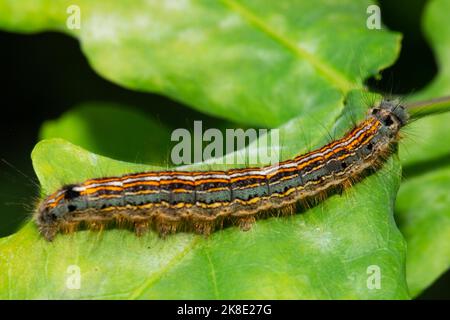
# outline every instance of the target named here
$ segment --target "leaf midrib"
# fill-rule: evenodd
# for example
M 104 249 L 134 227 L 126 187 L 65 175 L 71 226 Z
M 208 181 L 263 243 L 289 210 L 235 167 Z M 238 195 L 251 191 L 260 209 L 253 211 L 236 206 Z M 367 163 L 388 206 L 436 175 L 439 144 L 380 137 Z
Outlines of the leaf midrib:
M 296 56 L 305 60 L 313 66 L 317 71 L 320 74 L 330 82 L 340 89 L 344 94 L 353 89 L 357 89 L 359 87 L 347 78 L 341 73 L 321 59 L 313 55 L 303 48 L 293 43 L 289 39 L 275 31 L 260 18 L 250 10 L 241 4 L 238 3 L 234 0 L 220 0 L 227 8 L 236 13 L 258 29 L 269 36 L 281 45 L 286 48 Z

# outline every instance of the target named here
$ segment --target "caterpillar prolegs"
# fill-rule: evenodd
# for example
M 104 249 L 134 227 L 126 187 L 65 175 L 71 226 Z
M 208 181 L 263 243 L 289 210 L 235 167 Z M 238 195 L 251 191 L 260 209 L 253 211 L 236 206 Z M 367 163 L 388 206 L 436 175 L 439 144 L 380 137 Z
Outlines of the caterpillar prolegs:
M 88 180 L 79 184 L 67 185 L 43 200 L 35 214 L 34 219 L 43 237 L 51 241 L 58 232 L 72 232 L 78 229 L 80 225 L 94 229 L 101 229 L 108 225 L 120 227 L 133 227 L 137 235 L 142 235 L 151 228 L 156 229 L 162 236 L 179 231 L 190 231 L 206 235 L 227 225 L 237 224 L 244 230 L 248 230 L 256 219 L 269 215 L 285 215 L 295 213 L 297 204 L 303 204 L 337 191 L 362 178 L 370 171 L 378 169 L 392 153 L 399 138 L 399 131 L 408 121 L 408 114 L 403 106 L 394 101 L 384 100 L 376 106 L 370 109 L 365 119 L 352 130 L 342 137 L 318 149 L 274 165 L 222 171 L 161 171 L 137 173 L 116 177 L 106 177 Z

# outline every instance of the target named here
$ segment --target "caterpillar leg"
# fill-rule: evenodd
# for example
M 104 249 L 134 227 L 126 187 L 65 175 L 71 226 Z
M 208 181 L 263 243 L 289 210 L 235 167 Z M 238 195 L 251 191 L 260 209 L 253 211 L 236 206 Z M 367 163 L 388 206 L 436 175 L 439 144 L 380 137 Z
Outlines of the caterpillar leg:
M 53 241 L 53 240 L 58 232 L 59 230 L 59 226 L 57 225 L 41 225 L 39 228 L 39 233 L 48 241 Z
M 148 232 L 149 228 L 149 221 L 139 221 L 140 222 L 136 222 L 134 225 L 135 234 L 138 236 L 141 236 Z
M 247 216 L 243 217 L 239 217 L 237 223 L 242 231 L 249 231 L 252 227 L 256 220 L 254 216 Z
M 105 222 L 100 220 L 96 221 L 91 221 L 87 222 L 87 226 L 89 230 L 97 232 L 100 232 L 104 230 L 105 226 Z
M 177 221 L 169 221 L 159 220 L 161 221 L 156 221 L 156 229 L 158 232 L 161 238 L 165 238 L 167 235 L 175 233 L 177 230 L 179 222 Z
M 195 223 L 194 225 L 194 229 L 197 234 L 201 234 L 207 236 L 208 236 L 212 233 L 214 225 L 214 221 L 210 221 L 204 220 L 206 221 L 200 221 Z
M 62 233 L 70 234 L 75 232 L 76 231 L 77 231 L 79 223 L 77 222 L 65 222 L 60 225 L 60 229 Z

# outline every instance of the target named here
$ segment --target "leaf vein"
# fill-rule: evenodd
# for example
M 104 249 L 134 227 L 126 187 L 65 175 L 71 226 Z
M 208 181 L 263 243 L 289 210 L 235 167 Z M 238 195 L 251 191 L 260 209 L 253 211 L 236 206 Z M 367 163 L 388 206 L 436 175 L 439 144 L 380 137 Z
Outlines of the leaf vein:
M 233 0 L 222 0 L 222 3 L 234 12 L 238 14 L 250 23 L 285 47 L 294 54 L 310 63 L 322 76 L 335 85 L 344 93 L 346 93 L 353 89 L 358 88 L 358 85 L 347 79 L 344 75 L 324 61 L 308 52 L 308 51 L 300 46 L 293 43 L 289 39 L 270 28 L 264 21 L 242 5 Z

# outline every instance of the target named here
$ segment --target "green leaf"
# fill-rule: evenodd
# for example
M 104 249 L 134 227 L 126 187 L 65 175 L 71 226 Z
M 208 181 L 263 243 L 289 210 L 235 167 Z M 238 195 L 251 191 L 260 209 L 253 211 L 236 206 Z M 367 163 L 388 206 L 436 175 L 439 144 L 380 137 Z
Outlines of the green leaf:
M 110 230 L 100 233 L 81 231 L 71 235 L 60 235 L 50 244 L 39 236 L 34 224 L 30 223 L 17 233 L 0 241 L 0 293 L 2 298 L 132 298 L 147 299 L 202 298 L 206 299 L 223 298 L 278 298 L 297 299 L 302 298 L 339 299 L 401 299 L 408 298 L 404 270 L 405 243 L 392 217 L 395 195 L 400 182 L 400 168 L 398 160 L 392 157 L 381 171 L 357 184 L 342 195 L 336 195 L 302 214 L 287 218 L 273 218 L 258 221 L 251 231 L 244 233 L 234 227 L 216 232 L 207 239 L 201 236 L 180 233 L 162 240 L 154 232 L 137 239 L 132 232 L 125 230 Z M 96 170 L 107 176 L 156 168 L 117 161 L 93 154 L 60 139 L 51 139 L 40 142 L 33 152 L 33 164 L 45 190 L 54 190 L 63 184 L 98 175 Z M 349 97 L 346 112 L 336 122 L 336 134 L 341 135 L 354 119 L 363 116 L 365 109 L 358 92 Z M 304 128 L 296 124 L 305 123 L 301 117 L 280 128 L 283 146 L 291 150 L 291 140 L 298 140 Z M 68 267 L 75 264 L 81 272 L 81 289 L 69 290 L 66 285 L 70 275 Z M 367 283 L 371 266 L 380 267 L 381 289 L 369 289 Z M 317 135 L 312 147 L 325 143 L 323 135 Z M 307 141 L 300 139 L 303 146 Z
M 132 2 L 78 1 L 82 14 L 82 27 L 79 31 L 65 29 L 67 1 L 14 1 L 0 0 L 0 27 L 10 30 L 28 32 L 59 30 L 79 38 L 83 49 L 94 69 L 106 78 L 132 89 L 162 93 L 206 113 L 248 124 L 273 127 L 279 125 L 281 158 L 286 159 L 327 143 L 327 135 L 340 136 L 362 117 L 367 107 L 359 89 L 367 77 L 392 63 L 398 54 L 400 36 L 383 30 L 367 30 L 366 11 L 370 1 L 258 1 L 136 1 Z M 233 227 L 215 233 L 207 239 L 196 235 L 180 233 L 162 240 L 152 232 L 138 239 L 128 230 L 109 230 L 100 234 L 83 231 L 70 235 L 60 235 L 50 244 L 39 236 L 33 223 L 29 223 L 16 234 L 0 240 L 0 298 L 307 298 L 404 299 L 409 297 L 405 279 L 405 243 L 393 220 L 394 199 L 400 182 L 400 162 L 393 156 L 378 173 L 369 177 L 343 194 L 334 196 L 305 212 L 289 218 L 273 218 L 258 222 L 251 231 L 244 233 Z M 79 182 L 88 178 L 121 174 L 158 168 L 113 160 L 87 151 L 60 139 L 41 140 L 33 152 L 33 163 L 45 194 L 52 192 L 64 184 Z M 82 141 L 90 148 L 101 148 L 90 145 L 94 133 L 87 130 L 85 114 L 75 120 L 62 119 L 43 131 L 43 135 Z M 78 266 L 81 273 L 81 289 L 71 291 L 67 285 L 70 265 Z M 369 285 L 373 265 L 381 271 L 381 287 L 373 290 Z M 185 169 L 224 168 L 203 162 Z M 79 130 L 75 139 L 60 131 Z M 150 149 L 160 157 L 164 149 Z M 257 143 L 251 143 L 247 150 L 255 150 Z M 116 148 L 126 148 L 121 141 Z
M 408 285 L 412 295 L 417 295 L 443 273 L 450 265 L 450 244 L 449 240 L 450 230 L 450 199 L 448 188 L 450 184 L 450 166 L 442 169 L 430 172 L 408 180 L 400 189 L 396 205 L 397 218 L 403 234 L 408 241 L 407 264 Z
M 403 164 L 413 170 L 415 166 L 424 165 L 428 162 L 450 159 L 450 149 L 447 142 L 450 138 L 450 129 L 447 124 L 450 122 L 450 113 L 446 113 L 427 117 L 411 124 L 406 130 L 406 136 L 400 149 L 400 155 Z M 447 13 L 450 8 L 450 2 L 443 0 L 433 0 L 428 5 L 424 14 L 424 31 L 435 53 L 438 66 L 438 74 L 431 84 L 421 91 L 410 97 L 409 101 L 418 101 L 435 98 L 441 96 L 450 95 L 450 26 L 447 19 Z M 432 164 L 430 168 L 435 167 Z
M 396 207 L 396 216 L 399 226 L 407 241 L 408 246 L 407 257 L 407 279 L 411 294 L 415 297 L 426 288 L 450 267 L 450 253 L 446 243 L 450 242 L 448 214 L 450 206 L 446 197 L 449 184 L 447 167 L 450 163 L 450 150 L 448 142 L 450 138 L 450 113 L 445 113 L 421 119 L 409 125 L 405 130 L 405 137 L 401 144 L 399 155 L 403 164 L 406 177 L 401 186 Z M 441 0 L 434 0 L 429 3 L 424 14 L 424 32 L 435 52 L 439 68 L 439 73 L 432 83 L 422 91 L 411 97 L 411 101 L 417 101 L 434 98 L 450 94 L 450 26 L 448 22 L 448 12 L 450 12 L 450 2 Z
M 57 138 L 62 138 L 86 149 L 109 157 L 130 162 L 160 164 L 166 162 L 170 155 L 171 130 L 161 123 L 127 106 L 95 102 L 83 104 L 68 112 L 58 119 L 45 122 L 41 128 L 40 135 L 42 139 Z
M 76 3 L 81 11 L 81 30 L 66 28 L 67 8 L 74 1 L 62 0 L 0 0 L 0 28 L 25 32 L 35 32 L 45 30 L 57 30 L 73 35 L 80 40 L 82 48 L 93 68 L 105 78 L 132 89 L 161 93 L 206 113 L 238 122 L 261 126 L 277 126 L 298 115 L 308 115 L 317 119 L 326 111 L 340 106 L 346 94 L 353 88 L 360 88 L 367 77 L 377 74 L 379 70 L 391 64 L 397 56 L 400 48 L 400 35 L 382 30 L 369 30 L 366 26 L 368 0 L 320 1 L 223 0 L 217 1 L 204 0 L 134 1 L 80 0 Z
M 32 153 L 33 166 L 40 182 L 44 194 L 48 194 L 65 185 L 86 180 L 93 177 L 98 177 L 110 175 L 120 175 L 129 172 L 135 172 L 155 170 L 161 170 L 162 167 L 131 163 L 109 159 L 103 156 L 88 152 L 81 148 L 71 144 L 62 139 L 51 139 L 44 140 L 37 144 Z

